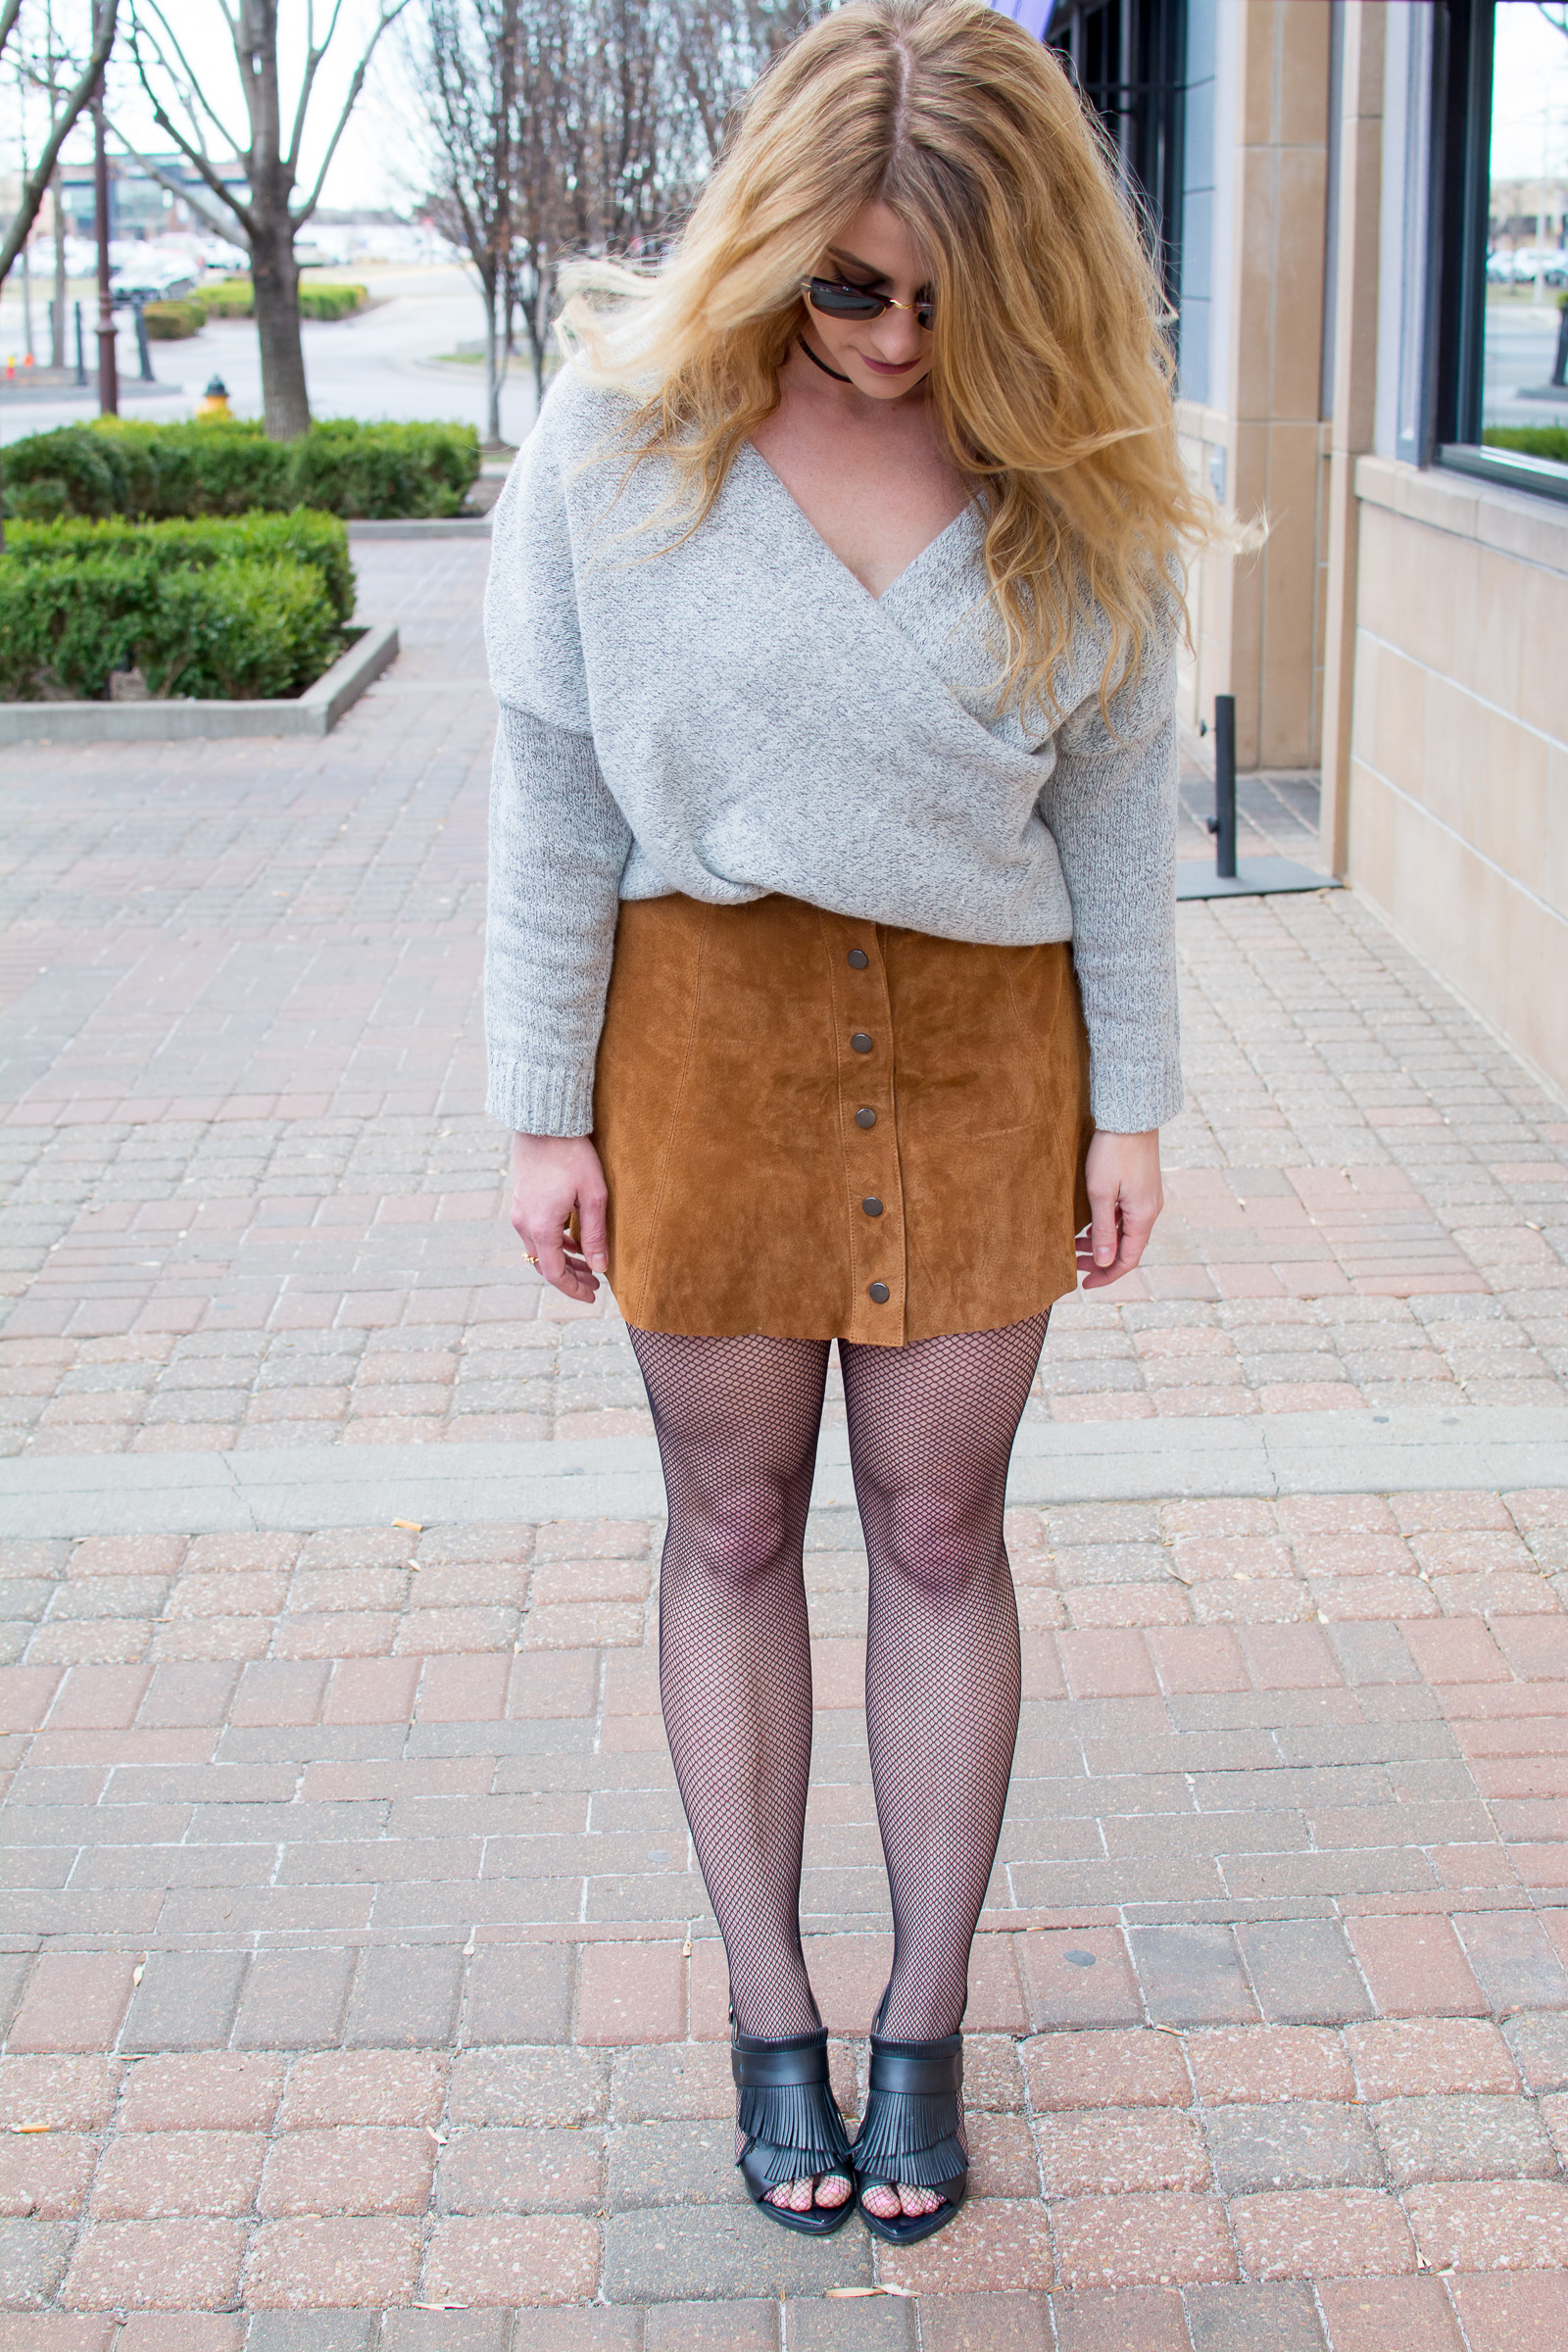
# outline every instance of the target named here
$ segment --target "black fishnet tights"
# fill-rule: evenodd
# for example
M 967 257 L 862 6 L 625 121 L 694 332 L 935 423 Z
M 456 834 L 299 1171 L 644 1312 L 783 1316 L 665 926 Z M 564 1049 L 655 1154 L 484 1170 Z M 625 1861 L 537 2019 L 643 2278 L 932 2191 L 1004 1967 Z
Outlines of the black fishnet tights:
M 894 2039 L 937 2039 L 957 2030 L 965 2006 L 969 1950 L 996 1852 L 1017 1730 L 1019 1633 L 1002 1531 L 1006 1466 L 1049 1319 L 1043 1314 L 996 1332 L 939 1337 L 898 1349 L 840 1343 L 851 1452 L 869 1563 L 866 1719 L 873 1783 L 892 1899 L 896 1950 L 879 2033 Z M 676 1776 L 726 1951 L 737 2025 L 746 2034 L 781 2039 L 814 2031 L 820 2021 L 804 1963 L 799 1921 L 801 1863 L 811 1740 L 811 1677 L 802 1554 L 828 1359 L 828 1343 L 788 1339 L 681 1337 L 633 1329 L 630 1336 L 650 1395 L 670 1510 L 661 1583 L 661 1675 L 664 1715 Z

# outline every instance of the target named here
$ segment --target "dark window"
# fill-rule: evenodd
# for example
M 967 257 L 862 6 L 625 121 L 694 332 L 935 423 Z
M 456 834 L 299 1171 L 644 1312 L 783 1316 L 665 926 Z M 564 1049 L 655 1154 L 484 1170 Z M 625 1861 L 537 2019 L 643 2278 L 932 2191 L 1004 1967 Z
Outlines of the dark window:
M 1123 182 L 1138 204 L 1158 256 L 1168 298 L 1176 306 L 1180 283 L 1183 118 L 1184 114 L 1187 0 L 1060 0 L 1049 16 L 1045 37 L 1065 59 L 1077 84 L 1103 122 L 1116 149 Z
M 1429 185 L 1431 285 L 1429 422 L 1419 456 L 1559 498 L 1568 498 L 1568 113 L 1552 101 L 1568 81 L 1568 38 L 1546 11 L 1485 0 L 1438 0 L 1433 14 L 1431 175 Z

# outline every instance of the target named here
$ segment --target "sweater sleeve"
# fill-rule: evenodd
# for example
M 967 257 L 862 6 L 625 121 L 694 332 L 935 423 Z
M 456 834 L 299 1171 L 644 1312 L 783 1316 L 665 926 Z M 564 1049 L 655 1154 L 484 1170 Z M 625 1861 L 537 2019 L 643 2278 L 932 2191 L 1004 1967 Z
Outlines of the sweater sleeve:
M 591 739 L 503 705 L 493 770 L 485 977 L 489 1112 L 517 1133 L 581 1136 L 592 1130 L 594 1074 L 612 953 L 621 874 L 631 844 L 631 832 L 604 783 Z
M 492 781 L 485 995 L 489 1112 L 519 1133 L 575 1136 L 592 1131 L 595 1066 L 613 946 L 621 875 L 632 844 L 632 832 L 605 783 L 595 751 L 577 610 L 575 568 L 564 489 L 572 405 L 582 394 L 564 369 L 496 507 L 484 619 L 491 679 L 501 707 Z
M 1054 838 L 1073 911 L 1073 951 L 1091 1050 L 1091 1108 L 1098 1127 L 1122 1134 L 1148 1131 L 1174 1117 L 1182 1105 L 1175 945 L 1175 833 L 1178 760 L 1175 708 L 1176 648 L 1173 636 L 1151 649 L 1137 682 L 1111 697 L 1108 728 L 1095 697 L 1070 715 L 1056 738 L 1056 765 L 1041 796 L 1041 812 Z

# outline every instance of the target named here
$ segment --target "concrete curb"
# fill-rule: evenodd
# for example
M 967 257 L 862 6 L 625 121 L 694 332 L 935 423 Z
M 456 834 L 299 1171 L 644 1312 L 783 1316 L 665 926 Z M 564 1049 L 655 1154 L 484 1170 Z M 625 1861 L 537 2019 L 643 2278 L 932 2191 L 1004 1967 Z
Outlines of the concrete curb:
M 15 1540 L 157 1533 L 213 1534 L 377 1525 L 401 1518 L 450 1526 L 583 1518 L 662 1518 L 665 1499 L 654 1439 L 622 1439 L 300 1446 L 14 1458 L 0 1463 L 0 1525 Z M 1007 1499 L 1021 1505 L 1205 1496 L 1518 1489 L 1568 1484 L 1568 1408 L 1468 1408 L 1199 1418 L 1090 1424 L 1024 1423 L 1013 1456 Z M 823 1432 L 812 1495 L 813 1510 L 854 1507 L 845 1432 Z
M 364 519 L 347 522 L 349 540 L 465 537 L 489 537 L 491 532 L 490 515 L 421 518 Z
M 138 742 L 246 736 L 324 736 L 372 682 L 399 655 L 399 637 L 396 624 L 372 624 L 304 694 L 295 699 L 237 701 L 179 699 L 120 702 L 0 703 L 0 745 L 37 743 Z

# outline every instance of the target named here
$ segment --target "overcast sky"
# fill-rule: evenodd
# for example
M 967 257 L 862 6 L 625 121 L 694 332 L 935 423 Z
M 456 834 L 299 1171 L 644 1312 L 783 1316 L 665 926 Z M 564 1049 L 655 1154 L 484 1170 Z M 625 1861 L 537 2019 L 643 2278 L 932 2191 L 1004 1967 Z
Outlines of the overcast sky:
M 1492 176 L 1495 179 L 1568 173 L 1568 41 L 1530 0 L 1503 0 L 1495 15 Z
M 402 27 L 397 24 L 381 38 L 368 82 L 334 158 L 321 201 L 328 206 L 409 209 L 420 191 L 416 110 L 408 103 L 408 77 L 402 67 Z M 194 76 L 228 129 L 243 143 L 246 131 L 233 52 L 219 0 L 166 0 L 166 16 L 175 27 Z M 377 11 L 376 0 L 344 0 L 336 37 L 319 74 L 308 121 L 302 176 L 309 185 Z M 123 39 L 111 69 L 111 116 L 134 144 L 167 148 L 168 140 L 156 128 Z M 282 0 L 284 90 L 290 99 L 298 87 L 307 0 Z M 19 99 L 15 79 L 8 74 L 0 87 L 0 152 L 11 169 L 19 160 Z M 86 0 L 55 0 L 56 23 L 74 38 L 87 19 Z M 42 102 L 34 99 L 29 108 L 29 139 L 34 151 L 46 121 Z M 233 145 L 209 121 L 203 127 L 214 154 Z M 28 16 L 41 34 L 44 0 L 29 0 Z M 318 26 L 329 12 L 331 0 L 317 0 Z M 87 133 L 78 128 L 70 152 L 81 152 Z M 122 21 L 130 14 L 122 0 Z

